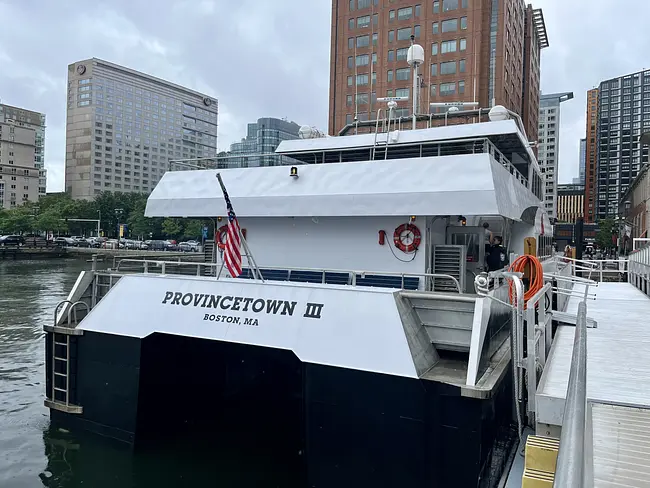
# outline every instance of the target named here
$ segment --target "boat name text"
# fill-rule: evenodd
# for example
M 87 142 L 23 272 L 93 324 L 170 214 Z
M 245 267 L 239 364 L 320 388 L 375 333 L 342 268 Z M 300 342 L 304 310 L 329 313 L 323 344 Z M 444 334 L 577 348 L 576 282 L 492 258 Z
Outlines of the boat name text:
M 293 316 L 298 302 L 294 301 L 225 295 L 217 295 L 198 293 L 187 293 L 167 291 L 161 304 L 186 306 L 187 307 L 208 308 L 232 311 L 249 312 L 260 314 Z M 307 318 L 320 319 L 324 304 L 309 302 L 305 304 L 303 317 Z M 226 316 L 206 314 L 204 320 L 227 322 Z M 240 323 L 239 319 L 233 323 Z M 248 318 L 243 320 L 248 323 Z

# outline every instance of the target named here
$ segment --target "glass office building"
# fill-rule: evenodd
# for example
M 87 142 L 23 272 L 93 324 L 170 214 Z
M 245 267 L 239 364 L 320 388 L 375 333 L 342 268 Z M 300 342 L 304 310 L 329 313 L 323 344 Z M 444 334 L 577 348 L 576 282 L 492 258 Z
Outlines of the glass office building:
M 150 193 L 174 160 L 213 157 L 217 154 L 217 126 L 218 104 L 215 98 L 115 64 L 94 58 L 68 65 L 65 189 L 74 199 L 91 199 L 103 191 Z
M 219 161 L 219 166 L 228 167 L 247 167 L 268 166 L 287 165 L 296 164 L 296 160 L 285 156 L 271 154 L 276 150 L 281 141 L 298 138 L 300 126 L 294 122 L 275 118 L 259 118 L 257 122 L 248 124 L 246 138 L 230 146 L 230 157 Z

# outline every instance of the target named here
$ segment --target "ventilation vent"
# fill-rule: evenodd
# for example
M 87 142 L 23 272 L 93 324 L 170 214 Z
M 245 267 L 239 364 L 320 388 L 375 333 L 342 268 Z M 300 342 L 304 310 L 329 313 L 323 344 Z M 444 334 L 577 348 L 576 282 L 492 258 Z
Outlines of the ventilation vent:
M 445 274 L 450 275 L 457 279 L 461 286 L 461 291 L 465 292 L 466 260 L 466 250 L 464 246 L 456 245 L 435 245 L 433 252 L 433 274 Z M 457 292 L 456 284 L 451 280 L 443 278 L 433 278 L 433 291 L 448 292 Z

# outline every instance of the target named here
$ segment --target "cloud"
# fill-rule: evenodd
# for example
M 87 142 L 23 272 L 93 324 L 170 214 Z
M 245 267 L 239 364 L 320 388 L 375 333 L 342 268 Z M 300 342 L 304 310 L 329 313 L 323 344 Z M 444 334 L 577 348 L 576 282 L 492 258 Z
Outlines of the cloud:
M 98 57 L 210 94 L 219 100 L 219 148 L 224 149 L 245 136 L 247 123 L 266 116 L 283 117 L 327 130 L 331 1 L 283 0 L 279 2 L 256 0 L 159 0 L 153 9 L 150 0 L 124 0 L 45 2 L 22 0 L 0 0 L 0 18 L 7 19 L 0 30 L 0 92 L 3 102 L 46 113 L 48 124 L 46 138 L 46 165 L 49 171 L 48 186 L 49 191 L 62 190 L 65 140 L 66 77 L 68 64 L 83 59 Z M 559 170 L 560 182 L 569 182 L 578 173 L 579 139 L 584 136 L 586 91 L 605 79 L 644 69 L 650 44 L 650 37 L 637 34 L 644 32 L 650 6 L 646 0 L 628 0 L 623 8 L 613 8 L 611 1 L 599 0 L 529 0 L 543 9 L 551 46 L 542 53 L 542 89 L 545 93 L 573 91 L 576 98 L 562 104 Z

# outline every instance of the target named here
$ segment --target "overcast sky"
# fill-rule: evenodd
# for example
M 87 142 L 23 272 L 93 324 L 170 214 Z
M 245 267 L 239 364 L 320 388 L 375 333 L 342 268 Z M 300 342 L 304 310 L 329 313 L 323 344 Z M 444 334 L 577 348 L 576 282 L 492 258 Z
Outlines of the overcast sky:
M 327 131 L 331 0 L 120 0 L 102 1 L 56 0 L 0 0 L 0 100 L 4 103 L 47 113 L 46 164 L 48 171 L 48 191 L 62 191 L 65 150 L 66 65 L 95 56 L 213 95 L 219 100 L 219 149 L 223 150 L 245 135 L 245 124 L 264 116 L 283 117 Z M 603 80 L 650 67 L 650 37 L 647 33 L 650 19 L 650 3 L 646 0 L 624 0 L 625 8 L 617 8 L 611 0 L 536 0 L 533 6 L 543 8 L 550 44 L 542 53 L 542 89 L 544 93 L 572 91 L 576 97 L 562 105 L 559 182 L 569 182 L 577 175 L 579 138 L 584 137 L 586 92 Z

